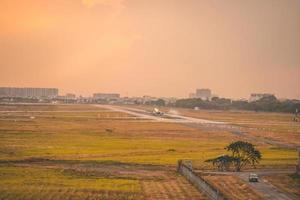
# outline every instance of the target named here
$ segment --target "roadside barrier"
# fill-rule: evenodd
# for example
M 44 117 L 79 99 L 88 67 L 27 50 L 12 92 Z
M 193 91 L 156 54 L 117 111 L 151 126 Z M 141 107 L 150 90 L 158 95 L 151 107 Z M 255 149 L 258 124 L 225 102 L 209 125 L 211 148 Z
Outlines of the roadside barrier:
M 224 194 L 222 194 L 219 190 L 214 187 L 209 183 L 205 180 L 193 170 L 192 163 L 191 161 L 187 161 L 179 160 L 178 162 L 178 166 L 177 171 L 182 175 L 200 191 L 205 193 L 211 200 L 228 200 L 228 198 L 226 198 Z

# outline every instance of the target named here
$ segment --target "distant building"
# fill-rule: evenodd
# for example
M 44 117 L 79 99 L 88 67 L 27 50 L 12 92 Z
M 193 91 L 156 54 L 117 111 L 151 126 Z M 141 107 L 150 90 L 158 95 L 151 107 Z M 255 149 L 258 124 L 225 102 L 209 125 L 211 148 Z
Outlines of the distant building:
M 65 97 L 68 99 L 76 99 L 76 95 L 77 94 L 67 93 Z
M 94 95 L 93 93 L 93 97 L 94 99 L 109 100 L 113 100 L 118 99 L 120 98 L 120 94 L 114 93 L 95 93 Z
M 158 98 L 146 95 L 145 94 L 142 98 L 142 103 L 145 104 L 151 103 L 153 101 L 157 101 L 158 99 Z
M 203 99 L 204 100 L 209 100 L 211 98 L 212 94 L 211 90 L 209 89 L 197 89 L 196 92 L 196 97 L 199 98 Z
M 212 93 L 210 89 L 197 89 L 195 93 L 191 93 L 189 94 L 189 98 L 199 98 L 203 100 L 210 100 L 212 97 Z
M 189 96 L 189 98 L 197 98 L 196 95 L 196 93 L 190 93 Z
M 13 97 L 32 98 L 54 98 L 58 96 L 58 89 L 56 88 L 26 88 L 8 87 L 0 87 L 0 97 Z
M 249 102 L 252 102 L 257 101 L 263 98 L 273 96 L 273 94 L 263 93 L 253 93 L 250 95 Z
M 177 100 L 177 98 L 173 97 L 167 97 L 169 98 L 165 97 L 160 98 L 164 100 L 166 105 L 173 104 L 175 104 Z

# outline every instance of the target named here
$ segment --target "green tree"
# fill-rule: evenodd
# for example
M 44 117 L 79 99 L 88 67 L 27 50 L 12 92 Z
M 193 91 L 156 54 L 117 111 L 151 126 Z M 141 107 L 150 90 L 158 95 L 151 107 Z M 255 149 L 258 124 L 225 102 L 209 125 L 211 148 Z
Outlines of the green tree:
M 237 141 L 228 145 L 225 149 L 230 152 L 231 152 L 231 155 L 223 155 L 213 159 L 209 159 L 204 162 L 209 162 L 213 164 L 214 167 L 221 171 L 228 171 L 232 165 L 236 171 L 241 171 L 241 169 L 247 165 L 251 165 L 255 167 L 256 164 L 258 164 L 262 157 L 260 151 L 257 150 L 254 145 L 248 142 L 241 141 Z
M 151 105 L 164 106 L 166 105 L 166 104 L 165 100 L 161 99 L 157 99 L 159 100 L 151 101 L 145 104 Z
M 254 145 L 248 142 L 241 141 L 237 141 L 232 143 L 225 148 L 226 149 L 232 153 L 231 157 L 232 157 L 233 164 L 236 170 L 236 171 L 240 171 L 243 167 L 247 165 L 251 165 L 255 167 L 256 163 L 257 165 L 261 159 L 261 152 L 256 149 Z
M 234 160 L 235 159 L 231 156 L 226 155 L 222 155 L 218 157 L 213 159 L 209 159 L 204 162 L 209 162 L 213 164 L 213 166 L 217 168 L 220 171 L 228 171 Z

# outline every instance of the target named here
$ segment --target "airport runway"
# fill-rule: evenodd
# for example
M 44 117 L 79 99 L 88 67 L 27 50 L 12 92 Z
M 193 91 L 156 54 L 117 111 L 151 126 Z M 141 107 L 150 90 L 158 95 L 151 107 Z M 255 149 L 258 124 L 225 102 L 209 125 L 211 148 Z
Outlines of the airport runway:
M 157 122 L 178 123 L 182 123 L 186 125 L 194 128 L 198 128 L 204 130 L 218 130 L 227 131 L 235 135 L 240 136 L 246 137 L 255 142 L 262 142 L 266 144 L 275 145 L 279 147 L 295 149 L 300 147 L 296 145 L 287 143 L 269 138 L 256 137 L 248 133 L 250 128 L 239 126 L 224 122 L 207 120 L 184 116 L 177 114 L 166 113 L 162 116 L 157 116 L 153 115 L 150 111 L 147 111 L 142 109 L 132 108 L 124 106 L 110 105 L 95 105 L 95 106 L 109 110 L 117 112 L 121 112 L 126 113 L 140 119 L 148 120 L 150 122 Z
M 165 112 L 163 116 L 156 116 L 154 115 L 150 112 L 145 110 L 127 107 L 123 106 L 107 105 L 95 105 L 98 107 L 118 112 L 121 112 L 129 114 L 139 118 L 163 122 L 178 123 L 184 123 L 203 124 L 220 124 L 218 125 L 226 124 L 225 122 L 221 122 L 208 120 L 195 118 L 183 116 L 182 115 L 166 113 Z

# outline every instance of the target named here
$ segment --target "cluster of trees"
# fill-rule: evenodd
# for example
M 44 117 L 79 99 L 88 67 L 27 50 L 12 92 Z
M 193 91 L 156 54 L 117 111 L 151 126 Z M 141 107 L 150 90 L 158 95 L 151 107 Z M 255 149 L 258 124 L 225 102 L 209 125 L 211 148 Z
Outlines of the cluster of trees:
M 248 142 L 241 141 L 237 141 L 232 143 L 225 148 L 225 149 L 232 154 L 228 155 L 223 155 L 216 158 L 210 159 L 205 161 L 212 163 L 218 170 L 223 171 L 228 171 L 232 168 L 236 171 L 241 171 L 242 168 L 248 165 L 255 167 L 256 163 L 257 165 L 261 159 L 261 153 L 260 151 L 256 149 L 254 145 Z
M 294 113 L 296 109 L 300 110 L 300 100 L 290 100 L 280 101 L 274 96 L 268 96 L 256 101 L 251 102 L 240 100 L 235 101 L 230 99 L 224 98 L 212 97 L 211 101 L 199 99 L 181 99 L 177 100 L 174 106 L 179 107 L 189 108 L 193 108 L 198 107 L 202 109 L 207 109 L 228 110 L 232 109 L 239 110 L 262 111 L 273 112 L 285 112 Z
M 147 102 L 146 105 L 152 105 L 161 106 L 165 106 L 166 104 L 164 100 L 162 99 L 158 99 L 158 100 Z
M 0 103 L 17 103 L 21 102 L 22 103 L 39 103 L 39 99 L 37 98 L 31 98 L 15 97 L 1 97 L 0 99 Z M 47 101 L 47 102 L 51 102 L 49 101 L 51 100 Z M 44 101 L 46 101 L 45 99 Z

